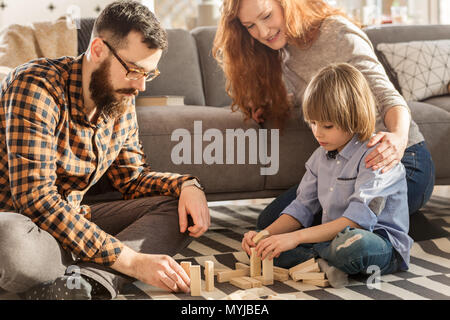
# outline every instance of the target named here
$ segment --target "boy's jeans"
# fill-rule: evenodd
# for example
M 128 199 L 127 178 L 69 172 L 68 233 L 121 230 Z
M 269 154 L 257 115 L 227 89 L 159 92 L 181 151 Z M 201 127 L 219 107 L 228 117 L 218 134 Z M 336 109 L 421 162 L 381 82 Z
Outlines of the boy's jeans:
M 380 275 L 396 272 L 398 268 L 398 259 L 392 246 L 389 240 L 375 233 L 360 229 L 349 228 L 348 226 L 342 231 L 331 241 L 313 244 L 301 244 L 296 248 L 282 253 L 279 257 L 274 259 L 274 265 L 285 268 L 289 268 L 312 258 L 323 258 L 331 265 L 343 271 L 348 274 L 356 274 L 361 273 L 366 274 L 370 274 L 379 267 Z

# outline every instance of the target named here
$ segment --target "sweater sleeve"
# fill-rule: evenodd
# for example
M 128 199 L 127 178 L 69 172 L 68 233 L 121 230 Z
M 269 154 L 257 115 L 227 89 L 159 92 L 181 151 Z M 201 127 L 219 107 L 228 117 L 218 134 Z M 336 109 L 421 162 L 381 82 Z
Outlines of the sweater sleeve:
M 384 119 L 387 111 L 392 107 L 397 106 L 402 106 L 410 112 L 409 108 L 405 100 L 397 90 L 389 79 L 383 66 L 379 61 L 374 51 L 373 46 L 367 35 L 363 31 L 353 24 L 342 18 L 337 18 L 332 24 L 336 25 L 334 41 L 336 48 L 336 52 L 342 55 L 343 60 L 356 68 L 365 76 L 374 95 L 377 103 L 377 108 L 380 118 Z

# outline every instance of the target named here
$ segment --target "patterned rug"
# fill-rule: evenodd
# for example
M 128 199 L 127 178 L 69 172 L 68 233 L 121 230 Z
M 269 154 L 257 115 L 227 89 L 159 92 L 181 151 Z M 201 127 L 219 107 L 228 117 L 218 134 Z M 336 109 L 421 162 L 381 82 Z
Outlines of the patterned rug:
M 434 195 L 421 212 L 432 230 L 438 230 L 439 238 L 418 241 L 414 243 L 411 253 L 411 262 L 409 271 L 382 276 L 381 281 L 373 286 L 368 286 L 368 278 L 360 276 L 352 276 L 348 285 L 344 288 L 322 288 L 300 282 L 295 282 L 291 279 L 284 282 L 275 281 L 273 285 L 263 286 L 259 291 L 259 296 L 277 295 L 304 300 L 441 300 L 450 300 L 450 199 Z M 206 260 L 214 260 L 215 268 L 228 269 L 234 269 L 235 262 L 241 262 L 249 264 L 249 257 L 241 250 L 241 240 L 244 233 L 255 228 L 257 217 L 267 203 L 244 205 L 222 205 L 210 207 L 212 226 L 201 238 L 195 240 L 185 249 L 174 257 L 178 262 L 185 261 L 201 265 L 202 271 L 202 284 L 204 288 L 204 276 L 203 267 Z M 160 300 L 183 300 L 224 299 L 230 294 L 240 289 L 228 283 L 219 283 L 215 280 L 215 290 L 211 292 L 202 291 L 202 297 L 192 297 L 188 294 L 172 294 L 137 281 L 125 287 L 116 299 L 121 300 L 151 299 Z M 0 295 L 0 300 L 9 299 L 17 299 L 17 296 L 3 291 Z

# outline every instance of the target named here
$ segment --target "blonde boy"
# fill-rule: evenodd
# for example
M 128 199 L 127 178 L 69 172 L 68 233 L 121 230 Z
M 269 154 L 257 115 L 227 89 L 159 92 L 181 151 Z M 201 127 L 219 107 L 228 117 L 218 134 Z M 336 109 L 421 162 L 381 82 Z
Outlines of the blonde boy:
M 408 269 L 409 261 L 409 253 L 413 240 L 408 236 L 409 222 L 406 179 L 404 166 L 400 163 L 385 173 L 381 173 L 382 167 L 375 171 L 365 166 L 365 158 L 372 149 L 366 146 L 375 129 L 375 101 L 365 78 L 357 69 L 346 63 L 329 65 L 323 69 L 312 79 L 305 92 L 303 103 L 303 114 L 320 146 L 306 163 L 306 172 L 299 185 L 296 199 L 282 211 L 278 219 L 265 229 L 270 232 L 271 236 L 259 242 L 255 249 L 262 258 L 275 258 L 275 265 L 288 268 L 314 257 L 321 258 L 335 269 L 346 274 L 366 273 L 375 266 L 379 268 L 381 275 Z M 248 253 L 255 244 L 251 241 L 256 232 L 250 231 L 244 235 L 242 246 Z M 322 210 L 322 224 L 312 227 L 313 217 Z

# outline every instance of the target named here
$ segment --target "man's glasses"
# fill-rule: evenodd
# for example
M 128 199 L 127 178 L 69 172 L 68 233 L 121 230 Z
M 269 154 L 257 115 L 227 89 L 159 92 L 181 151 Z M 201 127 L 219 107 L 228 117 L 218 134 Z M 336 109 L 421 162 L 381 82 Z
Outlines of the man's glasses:
M 107 46 L 116 58 L 123 66 L 126 70 L 127 71 L 126 76 L 127 79 L 132 80 L 138 80 L 144 77 L 147 82 L 154 80 L 156 77 L 160 75 L 160 71 L 156 68 L 156 69 L 148 72 L 142 71 L 138 69 L 133 68 L 129 68 L 126 63 L 122 60 L 113 48 L 106 41 L 102 39 L 103 43 Z

